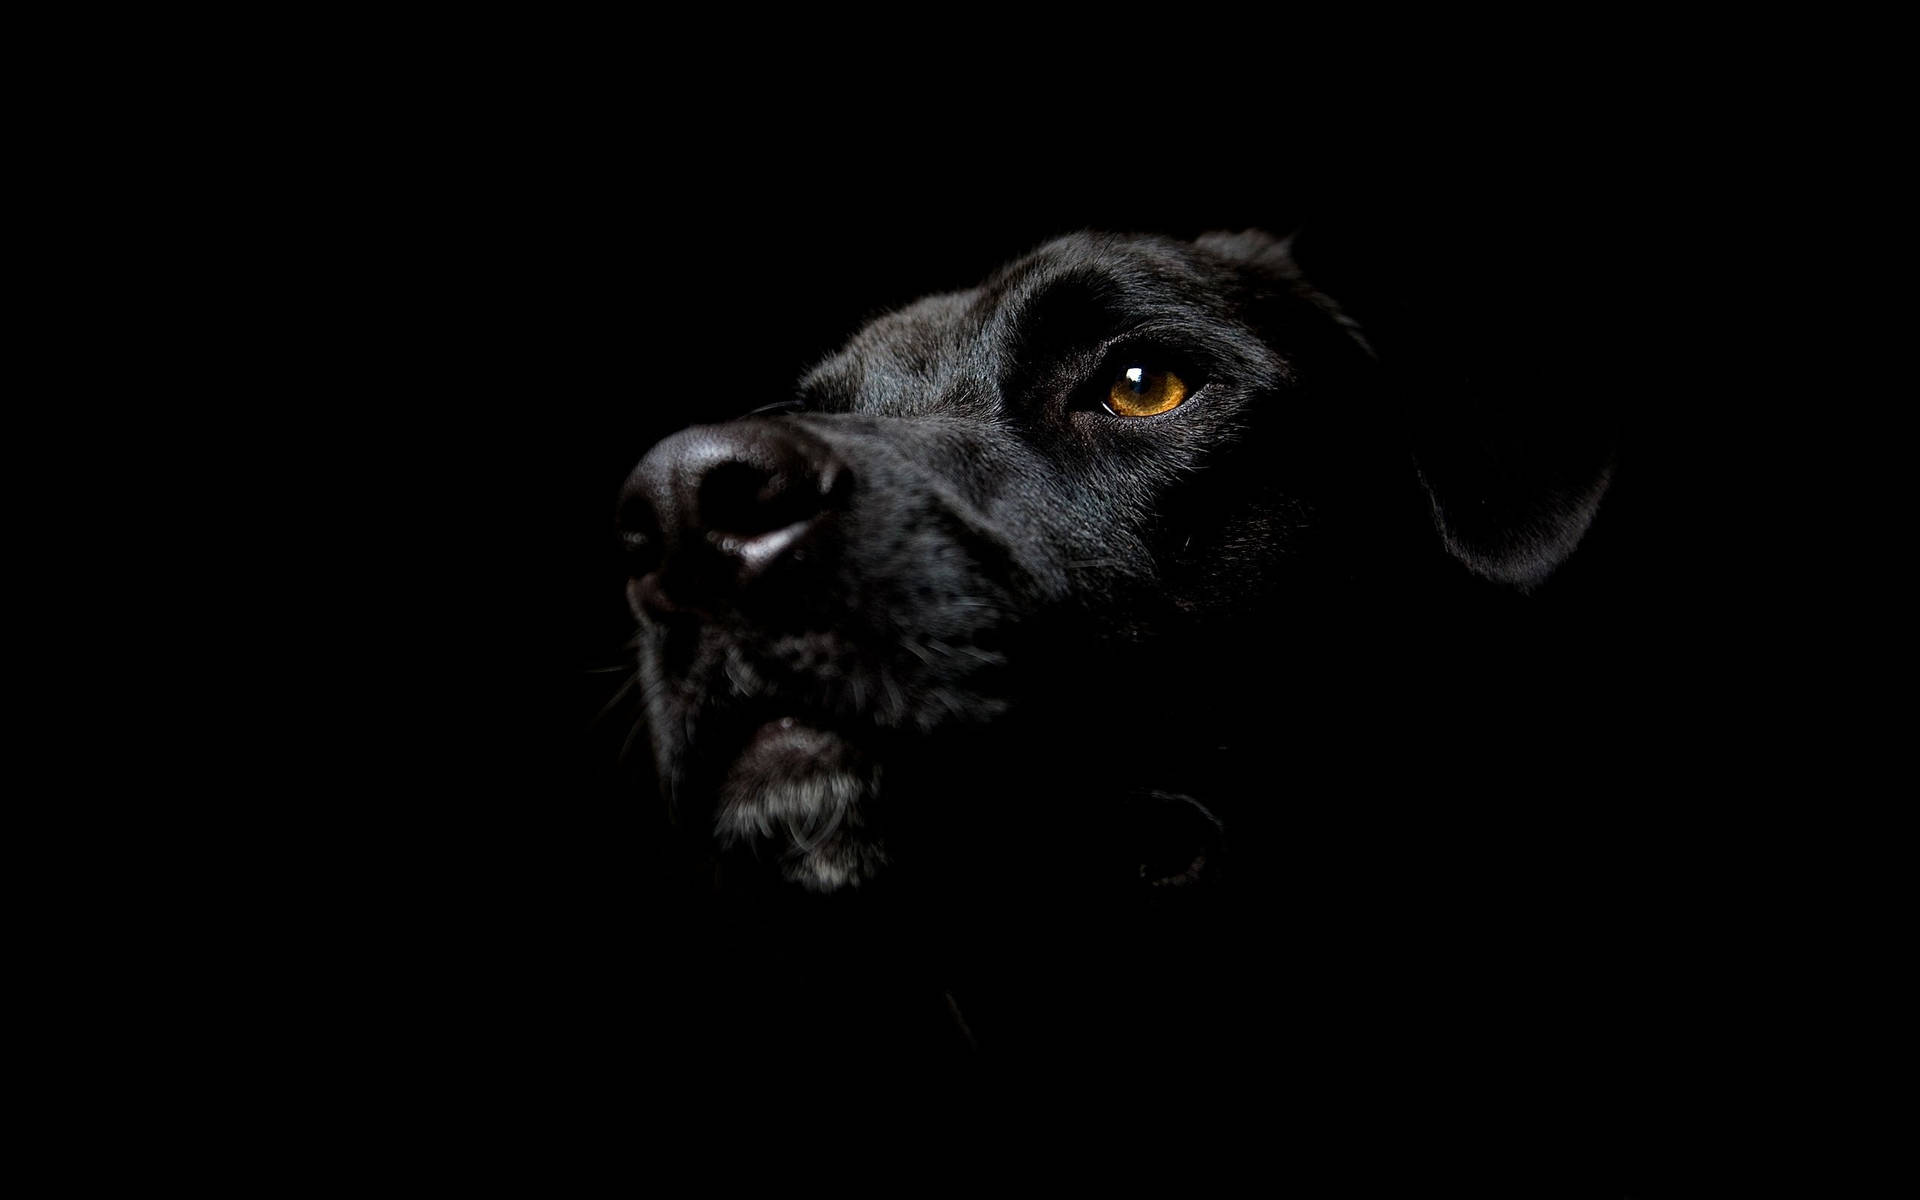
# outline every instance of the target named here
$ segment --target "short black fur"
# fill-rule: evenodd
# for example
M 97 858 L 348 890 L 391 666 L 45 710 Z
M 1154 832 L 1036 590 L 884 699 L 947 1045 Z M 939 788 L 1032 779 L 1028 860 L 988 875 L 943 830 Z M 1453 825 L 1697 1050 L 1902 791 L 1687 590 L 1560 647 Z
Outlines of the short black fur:
M 714 1053 L 762 1063 L 798 1034 L 867 1072 L 944 1064 L 966 1071 L 1072 1064 L 1081 1077 L 1254 1076 L 1278 1056 L 1337 1105 L 1380 1070 L 1422 1093 L 1478 1053 L 1480 1073 L 1540 1070 L 1532 1046 L 1571 1011 L 1551 1001 L 1591 964 L 1559 950 L 1598 935 L 1578 880 L 1610 842 L 1580 835 L 1614 780 L 1601 750 L 1582 740 L 1594 699 L 1579 684 L 1609 649 L 1607 636 L 1544 639 L 1555 579 L 1603 508 L 1617 453 L 1610 415 L 1555 407 L 1479 407 L 1409 388 L 1341 308 L 1304 278 L 1286 242 L 1254 231 L 1196 239 L 1080 234 L 1046 244 L 967 292 L 933 296 L 875 320 L 801 379 L 795 403 L 669 438 L 634 471 L 622 507 L 632 553 L 646 735 L 668 804 L 714 865 L 716 962 L 698 1003 Z M 1100 404 L 1116 370 L 1135 362 L 1178 373 L 1192 388 L 1186 403 L 1157 417 L 1121 418 Z M 1593 1069 L 1594 1045 L 1556 1045 L 1556 1071 Z

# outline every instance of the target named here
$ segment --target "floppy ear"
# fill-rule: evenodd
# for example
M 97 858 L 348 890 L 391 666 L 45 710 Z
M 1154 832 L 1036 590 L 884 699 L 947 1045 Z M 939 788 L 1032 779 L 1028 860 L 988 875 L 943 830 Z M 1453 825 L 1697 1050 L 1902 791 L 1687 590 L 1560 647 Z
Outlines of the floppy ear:
M 1458 263 L 1397 247 L 1325 248 L 1309 258 L 1316 282 L 1328 277 L 1341 292 L 1338 304 L 1310 283 L 1296 259 L 1296 240 L 1252 231 L 1208 234 L 1195 243 L 1284 283 L 1292 294 L 1316 305 L 1380 366 L 1439 539 L 1447 551 L 1476 575 L 1525 592 L 1538 587 L 1572 554 L 1593 520 L 1611 480 L 1617 428 L 1608 406 L 1580 394 L 1599 385 L 1591 354 L 1584 354 L 1549 317 L 1508 300 L 1499 269 L 1468 275 Z M 1513 289 L 1533 296 L 1538 288 Z
M 1602 415 L 1494 402 L 1471 403 L 1431 410 L 1414 430 L 1413 458 L 1440 537 L 1447 550 L 1474 573 L 1525 592 L 1541 585 L 1574 551 L 1596 515 L 1613 474 L 1613 436 Z
M 1237 233 L 1211 232 L 1196 238 L 1194 244 L 1199 248 L 1253 270 L 1283 287 L 1285 294 L 1318 310 L 1330 322 L 1315 332 L 1326 334 L 1326 344 L 1335 347 L 1335 358 L 1350 360 L 1373 353 L 1360 327 L 1336 301 L 1316 288 L 1304 275 L 1294 256 L 1295 236 L 1277 237 L 1258 229 L 1248 229 Z

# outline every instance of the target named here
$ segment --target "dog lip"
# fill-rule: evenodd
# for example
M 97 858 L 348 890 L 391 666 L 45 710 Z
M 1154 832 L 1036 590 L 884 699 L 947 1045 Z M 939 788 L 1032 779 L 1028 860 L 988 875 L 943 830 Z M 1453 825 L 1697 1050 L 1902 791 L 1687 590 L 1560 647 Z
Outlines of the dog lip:
M 752 749 L 784 737 L 791 739 L 800 725 L 794 716 L 782 716 L 761 724 L 748 738 L 747 747 Z
M 811 765 L 837 761 L 845 757 L 846 743 L 836 734 L 805 723 L 794 715 L 784 715 L 762 723 L 748 735 L 734 759 L 735 769 L 747 764 L 761 764 L 765 767 L 796 771 Z
M 738 697 L 703 707 L 683 746 L 685 769 L 694 777 L 715 783 L 743 771 L 769 777 L 809 771 L 816 765 L 830 765 L 845 758 L 850 747 L 836 723 L 772 692 L 750 699 Z

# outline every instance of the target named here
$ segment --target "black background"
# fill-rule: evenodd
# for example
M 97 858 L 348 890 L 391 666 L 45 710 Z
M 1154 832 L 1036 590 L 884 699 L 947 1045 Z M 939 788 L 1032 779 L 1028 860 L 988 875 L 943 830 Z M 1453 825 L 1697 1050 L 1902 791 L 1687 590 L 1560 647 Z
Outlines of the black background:
M 1306 102 L 1280 128 L 1224 99 L 1147 121 L 1073 104 L 1022 119 L 878 119 L 873 99 L 785 115 L 769 100 L 741 119 L 681 119 L 689 96 L 650 92 L 638 122 L 629 92 L 545 74 L 540 102 L 463 111 L 457 130 L 424 124 L 394 144 L 358 219 L 333 231 L 343 252 L 370 230 L 381 269 L 362 284 L 349 327 L 393 357 L 346 356 L 353 424 L 392 499 L 349 486 L 343 509 L 384 529 L 361 551 L 353 598 L 382 628 L 360 692 L 383 759 L 375 796 L 348 806 L 374 834 L 356 852 L 373 866 L 343 988 L 382 1065 L 455 1145 L 508 1130 L 521 1167 L 563 1158 L 585 1170 L 633 1138 L 637 1095 L 700 1091 L 703 1048 L 679 1040 L 684 975 L 703 969 L 684 873 L 650 837 L 645 757 L 620 759 L 630 717 L 596 718 L 620 685 L 630 630 L 613 536 L 614 496 L 629 469 L 659 436 L 783 398 L 800 372 L 874 314 L 929 292 L 965 287 L 1049 236 L 1084 228 L 1192 235 L 1220 228 L 1297 232 L 1303 265 L 1399 354 L 1431 361 L 1435 388 L 1471 385 L 1517 398 L 1561 379 L 1584 400 L 1617 389 L 1624 473 L 1569 605 L 1627 604 L 1645 677 L 1594 680 L 1596 693 L 1648 709 L 1647 728 L 1669 729 L 1687 718 L 1674 683 L 1700 679 L 1698 651 L 1681 665 L 1712 573 L 1669 552 L 1683 411 L 1704 331 L 1689 315 L 1698 283 L 1696 165 L 1677 141 L 1586 100 L 1487 120 L 1400 104 L 1357 110 Z M 1674 1076 L 1648 1075 L 1731 989 L 1661 946 L 1643 960 L 1674 999 L 1673 1043 L 1647 1047 L 1604 1100 L 1646 1136 L 1581 1143 L 1566 1179 L 1657 1182 L 1671 1143 Z M 1692 845 L 1708 822 L 1695 814 L 1659 834 Z M 1632 918 L 1643 929 L 1656 900 L 1641 900 Z

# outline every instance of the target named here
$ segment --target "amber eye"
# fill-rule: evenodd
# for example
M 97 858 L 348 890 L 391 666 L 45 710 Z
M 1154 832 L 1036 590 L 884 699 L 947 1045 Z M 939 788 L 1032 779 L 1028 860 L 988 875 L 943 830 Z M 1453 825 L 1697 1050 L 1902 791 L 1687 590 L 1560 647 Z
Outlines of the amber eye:
M 1153 370 L 1142 366 L 1130 366 L 1122 371 L 1111 386 L 1106 402 L 1108 410 L 1121 417 L 1147 417 L 1170 411 L 1183 402 L 1188 393 L 1187 385 L 1173 372 Z

